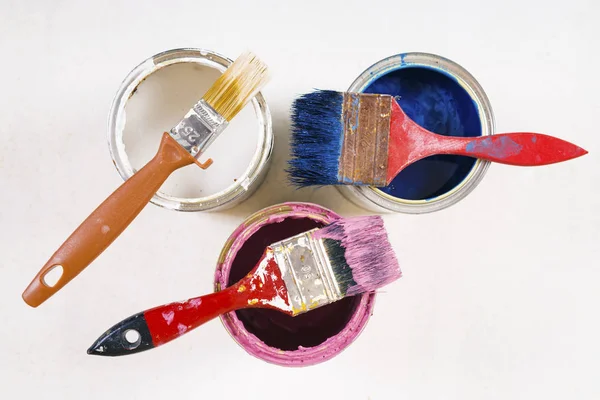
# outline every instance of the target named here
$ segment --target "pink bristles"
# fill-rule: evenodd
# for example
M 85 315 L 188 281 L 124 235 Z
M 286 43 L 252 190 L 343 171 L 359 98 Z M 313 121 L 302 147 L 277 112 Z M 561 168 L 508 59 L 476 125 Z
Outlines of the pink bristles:
M 373 291 L 401 277 L 401 273 L 397 259 L 389 242 L 382 217 L 377 216 L 370 216 L 366 217 L 343 218 L 315 232 L 313 238 L 322 239 L 334 271 L 338 285 L 346 296 L 350 296 Z

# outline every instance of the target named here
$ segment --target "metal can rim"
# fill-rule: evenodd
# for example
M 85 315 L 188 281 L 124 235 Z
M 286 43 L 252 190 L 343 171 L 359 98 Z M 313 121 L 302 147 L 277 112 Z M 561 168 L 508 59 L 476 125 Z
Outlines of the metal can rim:
M 482 128 L 482 136 L 491 135 L 495 133 L 495 124 L 493 112 L 490 102 L 482 87 L 478 82 L 468 71 L 458 64 L 446 58 L 434 54 L 418 52 L 410 52 L 391 56 L 381 60 L 372 65 L 356 78 L 349 88 L 349 92 L 362 92 L 375 78 L 401 68 L 414 67 L 422 67 L 437 70 L 455 79 L 459 85 L 465 89 L 477 106 Z M 469 194 L 482 180 L 490 165 L 490 161 L 477 160 L 468 175 L 457 185 L 449 191 L 433 199 L 419 200 L 407 200 L 391 196 L 374 187 L 352 186 L 338 186 L 338 190 L 346 197 L 358 205 L 375 211 L 394 212 L 416 214 L 434 212 L 448 207 L 457 203 Z
M 123 142 L 123 130 L 126 121 L 125 108 L 127 102 L 137 88 L 148 76 L 164 67 L 178 63 L 192 62 L 220 70 L 222 72 L 234 61 L 214 51 L 198 48 L 181 48 L 168 50 L 154 55 L 135 66 L 122 82 L 113 100 L 108 118 L 108 142 L 110 154 L 117 171 L 125 181 L 136 172 L 130 164 Z M 259 126 L 259 135 L 257 147 L 249 166 L 241 177 L 233 184 L 221 191 L 205 197 L 185 198 L 168 195 L 159 191 L 153 197 L 150 202 L 158 206 L 177 211 L 206 211 L 227 208 L 238 204 L 250 195 L 260 184 L 266 173 L 273 149 L 274 137 L 270 110 L 263 95 L 259 92 L 251 101 Z
M 347 323 L 339 333 L 316 346 L 292 351 L 284 351 L 267 345 L 254 335 L 245 329 L 242 322 L 237 318 L 235 312 L 224 314 L 220 318 L 226 330 L 237 344 L 253 356 L 270 363 L 290 367 L 309 366 L 329 360 L 337 355 L 353 343 L 366 326 L 372 314 L 375 301 L 376 292 L 362 294 L 359 302 Z M 231 235 L 223 247 L 217 265 L 214 278 L 215 292 L 226 286 L 232 262 L 245 240 L 272 219 L 278 222 L 280 218 L 293 216 L 300 218 L 309 218 L 326 223 L 330 223 L 340 218 L 338 214 L 324 207 L 311 203 L 289 202 L 271 206 L 258 211 L 247 218 Z

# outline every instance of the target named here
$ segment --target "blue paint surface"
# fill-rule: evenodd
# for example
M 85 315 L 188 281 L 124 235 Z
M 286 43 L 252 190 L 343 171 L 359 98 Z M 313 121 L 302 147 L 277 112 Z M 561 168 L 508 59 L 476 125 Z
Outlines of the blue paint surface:
M 470 137 L 481 136 L 482 129 L 477 107 L 468 94 L 453 78 L 438 70 L 423 67 L 405 66 L 378 77 L 363 91 L 367 93 L 388 94 L 394 96 L 407 115 L 420 125 L 433 132 L 449 136 Z M 386 187 L 380 189 L 395 197 L 410 200 L 423 200 L 435 198 L 453 189 L 469 174 L 476 160 L 466 156 L 436 155 L 421 160 L 407 167 Z
M 495 139 L 494 141 L 492 137 L 487 137 L 477 142 L 468 143 L 465 149 L 468 152 L 476 152 L 490 155 L 491 156 L 499 158 L 503 158 L 518 154 L 522 151 L 522 146 L 507 136 L 503 136 Z

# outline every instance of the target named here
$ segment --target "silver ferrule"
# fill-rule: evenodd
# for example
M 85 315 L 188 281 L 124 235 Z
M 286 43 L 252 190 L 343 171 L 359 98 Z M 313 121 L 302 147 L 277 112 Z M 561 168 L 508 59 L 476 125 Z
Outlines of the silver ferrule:
M 201 99 L 170 132 L 171 136 L 184 148 L 193 156 L 197 158 L 205 151 L 221 132 L 225 129 L 228 124 L 227 120 L 213 109 L 207 102 Z
M 294 316 L 318 307 L 340 300 L 343 296 L 335 278 L 332 267 L 321 239 L 314 239 L 313 234 L 316 229 L 270 245 L 274 252 L 275 259 L 281 270 L 282 278 L 285 283 L 288 293 L 288 299 Z

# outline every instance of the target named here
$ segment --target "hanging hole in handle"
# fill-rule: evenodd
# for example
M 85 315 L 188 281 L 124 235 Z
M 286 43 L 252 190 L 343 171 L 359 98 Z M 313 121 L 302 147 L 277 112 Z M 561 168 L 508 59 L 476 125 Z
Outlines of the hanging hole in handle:
M 126 348 L 130 350 L 137 348 L 140 345 L 141 341 L 141 336 L 139 332 L 137 330 L 133 329 L 127 329 L 123 334 L 123 343 Z
M 45 285 L 51 288 L 55 286 L 58 282 L 62 276 L 64 271 L 63 267 L 60 265 L 55 265 L 43 275 L 42 280 L 44 284 Z

